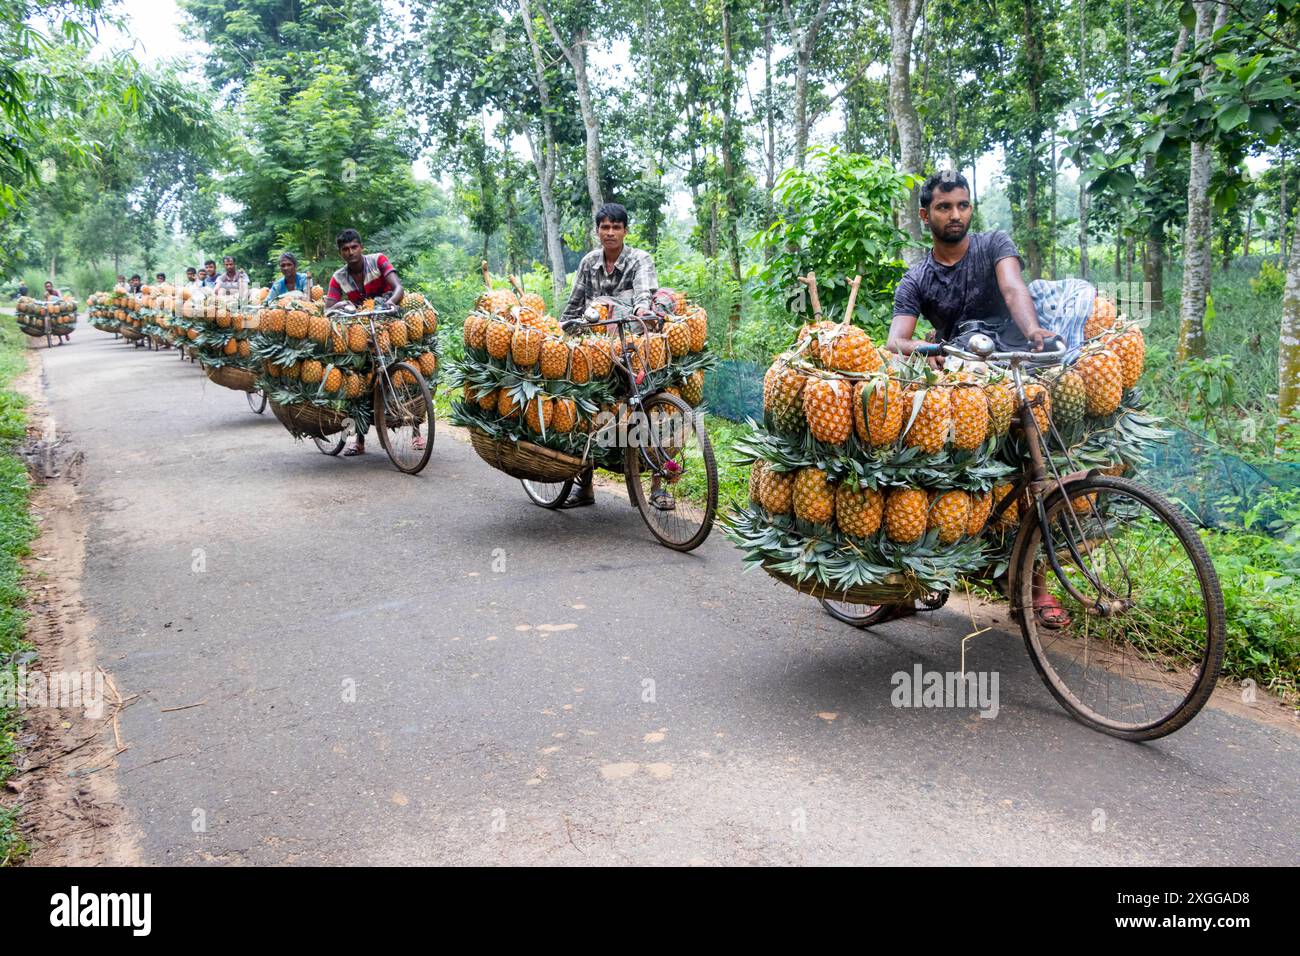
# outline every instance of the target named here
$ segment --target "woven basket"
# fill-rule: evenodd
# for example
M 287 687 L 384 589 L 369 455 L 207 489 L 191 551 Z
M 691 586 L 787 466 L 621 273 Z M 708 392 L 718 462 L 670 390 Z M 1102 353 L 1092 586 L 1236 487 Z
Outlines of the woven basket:
M 127 340 L 138 340 L 144 338 L 143 334 L 135 328 L 124 325 L 119 330 L 120 334 Z
M 309 404 L 281 405 L 271 401 L 270 406 L 276 418 L 294 435 L 321 438 L 326 438 L 344 430 L 348 418 L 344 414 Z
M 249 370 L 233 366 L 210 367 L 205 365 L 204 371 L 208 378 L 216 384 L 229 389 L 247 392 L 252 392 L 256 390 L 257 375 Z
M 44 336 L 45 332 L 44 327 L 23 324 L 19 324 L 20 330 L 29 336 L 34 337 Z
M 517 479 L 544 482 L 561 482 L 573 479 L 581 472 L 584 466 L 581 459 L 524 441 L 518 441 L 495 439 L 476 429 L 470 429 L 471 442 L 475 450 L 483 460 L 493 467 Z
M 854 604 L 875 605 L 904 603 L 926 597 L 930 593 L 927 589 L 920 587 L 902 575 L 892 575 L 880 584 L 858 586 L 847 589 L 832 589 L 816 581 L 801 581 L 783 572 L 776 571 L 764 564 L 763 568 L 768 574 L 797 591 L 814 597 Z

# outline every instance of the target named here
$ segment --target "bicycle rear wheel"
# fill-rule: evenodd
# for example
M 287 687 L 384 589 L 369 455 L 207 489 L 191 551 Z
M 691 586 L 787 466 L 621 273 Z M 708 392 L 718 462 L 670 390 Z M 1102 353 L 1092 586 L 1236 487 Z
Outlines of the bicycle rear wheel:
M 345 446 L 348 432 L 344 431 L 324 438 L 313 436 L 312 440 L 320 452 L 328 456 L 338 456 Z
M 522 479 L 521 483 L 529 499 L 535 504 L 543 508 L 556 509 L 566 500 L 573 486 L 573 480 L 558 482 L 542 482 Z
M 863 629 L 871 627 L 887 619 L 892 609 L 892 605 L 872 605 L 856 604 L 819 597 L 819 602 L 826 613 L 836 620 L 854 627 Z
M 1213 566 L 1197 532 L 1169 502 L 1149 489 L 1125 479 L 1095 476 L 1073 480 L 1045 500 L 1046 529 L 1032 519 L 1018 545 L 1012 601 L 1032 660 L 1051 693 L 1073 716 L 1092 728 L 1127 740 L 1150 740 L 1170 734 L 1188 723 L 1210 698 L 1220 672 L 1226 639 L 1223 598 Z M 1053 596 L 1069 616 L 1063 627 L 1051 628 L 1034 613 L 1034 597 Z
M 667 547 L 684 552 L 695 549 L 708 537 L 717 508 L 718 482 L 714 455 L 700 414 L 680 399 L 664 391 L 645 399 L 637 425 L 628 429 L 629 445 L 625 452 L 625 477 L 630 497 L 652 534 Z
M 381 443 L 395 467 L 406 474 L 416 474 L 424 468 L 430 457 L 434 441 L 434 406 L 428 386 L 418 368 L 406 362 L 399 362 L 390 366 L 377 377 L 374 396 L 375 422 Z
M 246 393 L 247 400 L 251 410 L 256 414 L 263 414 L 267 406 L 267 398 L 265 393 L 260 388 Z

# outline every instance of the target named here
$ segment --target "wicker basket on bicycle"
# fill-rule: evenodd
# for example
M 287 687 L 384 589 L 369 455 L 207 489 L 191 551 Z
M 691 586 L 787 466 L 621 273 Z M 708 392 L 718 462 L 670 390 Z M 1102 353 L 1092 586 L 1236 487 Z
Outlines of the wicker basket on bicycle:
M 492 437 L 477 428 L 469 428 L 471 443 L 475 451 L 483 460 L 494 468 L 520 480 L 554 483 L 575 479 L 585 466 L 582 459 L 526 441 Z
M 341 432 L 346 428 L 349 418 L 347 414 L 322 407 L 303 403 L 284 405 L 271 401 L 270 407 L 277 420 L 296 437 L 326 438 Z
M 765 564 L 762 569 L 775 579 L 801 593 L 818 598 L 852 604 L 873 605 L 893 604 L 922 599 L 932 593 L 932 589 L 923 586 L 917 581 L 900 574 L 889 574 L 877 584 L 832 588 L 818 581 L 801 579 Z
M 232 365 L 214 366 L 204 364 L 203 370 L 209 380 L 218 385 L 229 389 L 246 392 L 254 392 L 257 388 L 257 374 L 251 370 Z

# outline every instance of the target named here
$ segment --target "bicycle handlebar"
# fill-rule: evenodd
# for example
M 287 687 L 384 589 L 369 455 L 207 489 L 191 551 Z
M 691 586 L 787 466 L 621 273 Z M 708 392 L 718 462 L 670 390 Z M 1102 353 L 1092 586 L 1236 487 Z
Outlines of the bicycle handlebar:
M 913 347 L 913 353 L 927 356 L 949 355 L 970 361 L 1045 364 L 1060 364 L 1068 351 L 1064 339 L 1059 336 L 1054 336 L 1051 341 L 1056 345 L 1054 349 L 1039 351 L 1006 351 L 1000 352 L 992 350 L 993 340 L 986 336 L 976 335 L 970 339 L 971 350 L 967 350 L 943 343 L 920 343 Z M 980 347 L 984 341 L 988 343 L 988 348 Z

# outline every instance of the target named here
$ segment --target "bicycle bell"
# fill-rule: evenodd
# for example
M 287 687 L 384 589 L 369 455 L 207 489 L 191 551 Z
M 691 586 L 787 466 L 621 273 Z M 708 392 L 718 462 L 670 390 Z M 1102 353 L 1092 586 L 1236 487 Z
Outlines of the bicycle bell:
M 967 348 L 970 352 L 983 357 L 990 355 L 995 349 L 995 343 L 991 337 L 982 333 L 977 333 L 971 336 L 967 344 Z

